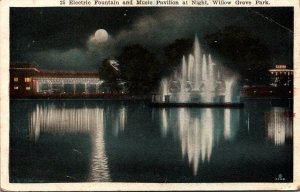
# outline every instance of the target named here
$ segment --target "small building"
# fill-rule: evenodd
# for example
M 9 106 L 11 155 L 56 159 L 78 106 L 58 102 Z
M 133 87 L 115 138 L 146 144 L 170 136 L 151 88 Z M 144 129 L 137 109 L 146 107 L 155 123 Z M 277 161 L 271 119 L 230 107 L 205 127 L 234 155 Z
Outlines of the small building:
M 293 85 L 293 69 L 288 68 L 288 66 L 286 65 L 281 64 L 279 65 L 275 65 L 275 68 L 271 69 L 269 69 L 270 75 L 271 76 L 270 81 L 270 85 L 273 87 L 292 87 Z
M 34 78 L 40 71 L 32 65 L 28 63 L 16 63 L 18 64 L 14 64 L 10 65 L 10 96 L 12 97 L 27 96 L 31 96 L 35 91 L 35 84 L 33 80 L 33 76 Z
M 281 65 L 275 65 L 273 69 L 269 69 L 270 80 L 269 85 L 254 85 L 250 86 L 244 85 L 240 92 L 241 96 L 242 97 L 246 97 L 257 98 L 261 97 L 282 98 L 293 98 L 293 69 L 289 69 L 287 65 L 283 65 L 279 64 Z

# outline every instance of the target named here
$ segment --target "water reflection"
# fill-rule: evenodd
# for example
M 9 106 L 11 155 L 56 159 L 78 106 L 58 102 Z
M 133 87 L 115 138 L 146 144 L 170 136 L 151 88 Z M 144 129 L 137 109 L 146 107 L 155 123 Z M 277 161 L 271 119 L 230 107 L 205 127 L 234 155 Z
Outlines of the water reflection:
M 109 181 L 124 182 L 174 182 L 273 182 L 279 171 L 283 174 L 287 181 L 292 181 L 292 162 L 293 158 L 292 143 L 292 117 L 290 113 L 291 107 L 283 103 L 271 103 L 267 101 L 248 101 L 242 109 L 202 108 L 168 108 L 162 109 L 150 108 L 142 102 L 78 101 L 48 101 L 12 101 L 11 113 L 10 144 L 11 148 L 10 159 L 10 177 L 12 182 L 23 182 L 28 183 L 31 178 L 30 182 L 105 182 Z M 249 177 L 251 170 L 253 176 Z M 235 177 L 238 171 L 239 177 Z M 152 120 L 148 117 L 152 116 Z
M 230 131 L 230 117 L 231 113 L 230 109 L 225 109 L 224 112 L 224 137 L 225 139 L 229 139 L 230 137 L 231 132 Z
M 201 163 L 210 161 L 214 146 L 216 146 L 219 142 L 220 129 L 223 129 L 223 136 L 224 140 L 229 140 L 233 138 L 237 129 L 239 125 L 239 119 L 240 109 L 210 109 L 212 108 L 196 109 L 180 108 L 178 109 L 160 109 L 161 130 L 162 136 L 166 136 L 169 132 L 173 132 L 173 135 L 178 135 L 180 141 L 181 147 L 182 156 L 187 157 L 188 161 L 191 166 L 193 170 L 194 175 L 197 175 L 198 167 Z M 174 133 L 178 129 L 178 134 Z
M 94 181 L 103 182 L 110 181 L 110 176 L 107 159 L 105 151 L 104 130 L 104 120 L 103 116 L 104 110 L 101 108 L 78 107 L 68 108 L 64 106 L 57 106 L 53 104 L 44 105 L 40 104 L 36 104 L 35 109 L 30 113 L 29 130 L 30 139 L 37 142 L 41 134 L 63 135 L 64 134 L 89 134 L 92 143 L 89 181 Z
M 111 129 L 114 136 L 118 137 L 120 133 L 124 133 L 126 125 L 127 119 L 127 109 L 123 106 L 119 107 L 109 107 L 105 109 L 105 125 L 106 127 Z
M 108 166 L 108 162 L 105 151 L 104 132 L 104 126 L 103 128 L 104 122 L 103 109 L 96 109 L 94 117 L 95 117 L 97 122 L 96 125 L 97 125 L 96 129 L 92 129 L 91 131 L 92 149 L 92 156 L 90 165 L 91 167 L 90 172 L 89 181 L 96 182 L 107 182 L 111 180 Z
M 167 135 L 168 125 L 167 118 L 168 120 L 167 116 L 167 112 L 166 109 L 162 109 L 161 112 L 162 120 L 161 124 L 162 136 L 166 136 Z
M 29 125 L 29 133 L 30 139 L 37 141 L 39 138 L 41 133 L 61 134 L 70 133 L 88 133 L 92 126 L 95 126 L 95 119 L 96 121 L 95 115 L 89 115 L 95 113 L 96 109 L 90 109 L 85 107 L 81 108 L 72 108 L 58 107 L 53 104 L 45 105 L 40 104 L 36 104 L 36 107 L 30 115 L 29 120 L 30 118 Z
M 267 139 L 272 141 L 275 145 L 284 145 L 286 141 L 287 138 L 292 138 L 293 131 L 292 128 L 293 127 L 292 122 L 292 117 L 290 111 L 286 110 L 285 108 L 279 107 L 273 107 L 270 111 L 265 113 L 266 126 L 267 130 Z

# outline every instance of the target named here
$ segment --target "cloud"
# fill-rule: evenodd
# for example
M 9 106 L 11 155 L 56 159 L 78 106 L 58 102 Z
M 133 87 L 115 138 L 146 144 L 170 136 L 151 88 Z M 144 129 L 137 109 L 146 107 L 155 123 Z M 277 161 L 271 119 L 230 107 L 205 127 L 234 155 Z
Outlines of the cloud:
M 200 39 L 206 35 L 221 29 L 225 26 L 243 20 L 243 17 L 237 18 L 233 16 L 232 10 L 220 10 L 216 12 L 214 9 L 194 9 L 176 8 L 168 9 L 160 8 L 155 12 L 150 14 L 146 14 L 136 20 L 130 28 L 121 30 L 114 36 L 111 37 L 107 44 L 96 46 L 94 44 L 88 43 L 89 50 L 98 50 L 101 52 L 109 47 L 113 50 L 113 54 L 119 52 L 121 48 L 128 45 L 137 43 L 154 51 L 162 52 L 164 46 L 179 38 L 193 38 L 196 32 L 200 38 Z
M 182 35 L 190 35 L 190 29 L 186 26 L 187 22 L 192 15 L 187 11 L 176 12 L 170 9 L 170 11 L 158 11 L 151 15 L 146 15 L 136 20 L 130 28 L 121 30 L 114 36 L 110 35 L 108 41 L 100 44 L 94 40 L 94 30 L 86 41 L 86 48 L 72 48 L 65 51 L 51 49 L 42 51 L 37 51 L 27 54 L 27 60 L 36 61 L 42 68 L 50 70 L 54 69 L 65 70 L 95 70 L 100 64 L 103 59 L 110 57 L 116 57 L 124 46 L 138 43 L 148 48 L 161 51 L 164 46 L 177 38 L 182 38 Z
M 179 38 L 193 38 L 194 34 L 197 33 L 200 39 L 206 35 L 217 31 L 229 25 L 237 25 L 251 27 L 262 33 L 270 28 L 270 24 L 255 26 L 257 18 L 249 17 L 248 13 L 243 9 L 220 9 L 216 8 L 212 9 L 208 8 L 158 8 L 153 12 L 144 14 L 136 19 L 131 26 L 126 29 L 119 30 L 115 35 L 110 35 L 108 41 L 97 45 L 93 39 L 94 30 L 90 32 L 91 34 L 87 40 L 86 38 L 86 46 L 81 48 L 73 48 L 66 51 L 52 50 L 48 50 L 37 52 L 29 53 L 30 58 L 40 64 L 43 68 L 48 69 L 73 70 L 96 70 L 104 58 L 116 57 L 124 46 L 137 43 L 162 56 L 163 48 L 168 44 Z M 270 34 L 266 33 L 268 36 L 277 34 Z M 112 32 L 108 31 L 109 35 Z
M 76 71 L 80 70 L 87 71 L 94 70 L 96 66 L 93 65 L 99 63 L 98 61 L 97 63 L 98 57 L 100 55 L 89 53 L 81 49 L 75 48 L 64 51 L 56 50 L 50 50 L 35 52 L 31 54 L 31 59 L 40 66 L 44 69 L 53 70 L 72 70 Z

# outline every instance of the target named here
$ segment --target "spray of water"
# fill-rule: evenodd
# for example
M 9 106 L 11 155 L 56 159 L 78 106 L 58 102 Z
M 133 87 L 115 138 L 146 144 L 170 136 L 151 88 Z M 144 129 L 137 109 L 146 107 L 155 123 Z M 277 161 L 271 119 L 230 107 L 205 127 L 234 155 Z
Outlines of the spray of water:
M 224 75 L 220 73 L 222 67 L 214 63 L 211 54 L 204 54 L 201 48 L 197 35 L 195 35 L 194 45 L 194 49 L 187 59 L 184 55 L 180 66 L 178 72 L 174 73 L 168 78 L 163 79 L 161 82 L 161 91 L 160 93 L 162 102 L 165 102 L 165 95 L 170 95 L 177 99 L 174 101 L 179 103 L 186 102 L 191 102 L 195 98 L 199 101 L 206 103 L 210 103 L 215 102 L 216 98 L 224 96 L 224 102 L 232 102 L 233 95 L 232 95 L 235 78 L 227 79 Z M 176 90 L 169 93 L 168 89 L 171 85 L 172 82 L 180 83 L 180 86 L 176 92 Z

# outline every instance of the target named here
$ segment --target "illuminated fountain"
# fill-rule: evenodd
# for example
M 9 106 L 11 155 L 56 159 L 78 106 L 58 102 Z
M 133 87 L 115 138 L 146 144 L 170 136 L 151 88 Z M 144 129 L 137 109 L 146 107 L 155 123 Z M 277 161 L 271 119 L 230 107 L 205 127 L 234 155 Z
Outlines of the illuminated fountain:
M 187 104 L 197 104 L 208 105 L 212 104 L 216 105 L 219 104 L 223 105 L 240 104 L 233 93 L 236 80 L 235 76 L 226 77 L 223 72 L 225 68 L 224 67 L 213 62 L 211 55 L 202 53 L 197 35 L 195 37 L 193 54 L 189 54 L 187 58 L 183 56 L 181 64 L 177 70 L 169 77 L 165 78 L 161 81 L 159 94 L 152 97 L 152 104 L 158 106 L 161 104 L 172 104 L 176 107 L 176 104 L 186 105 Z

